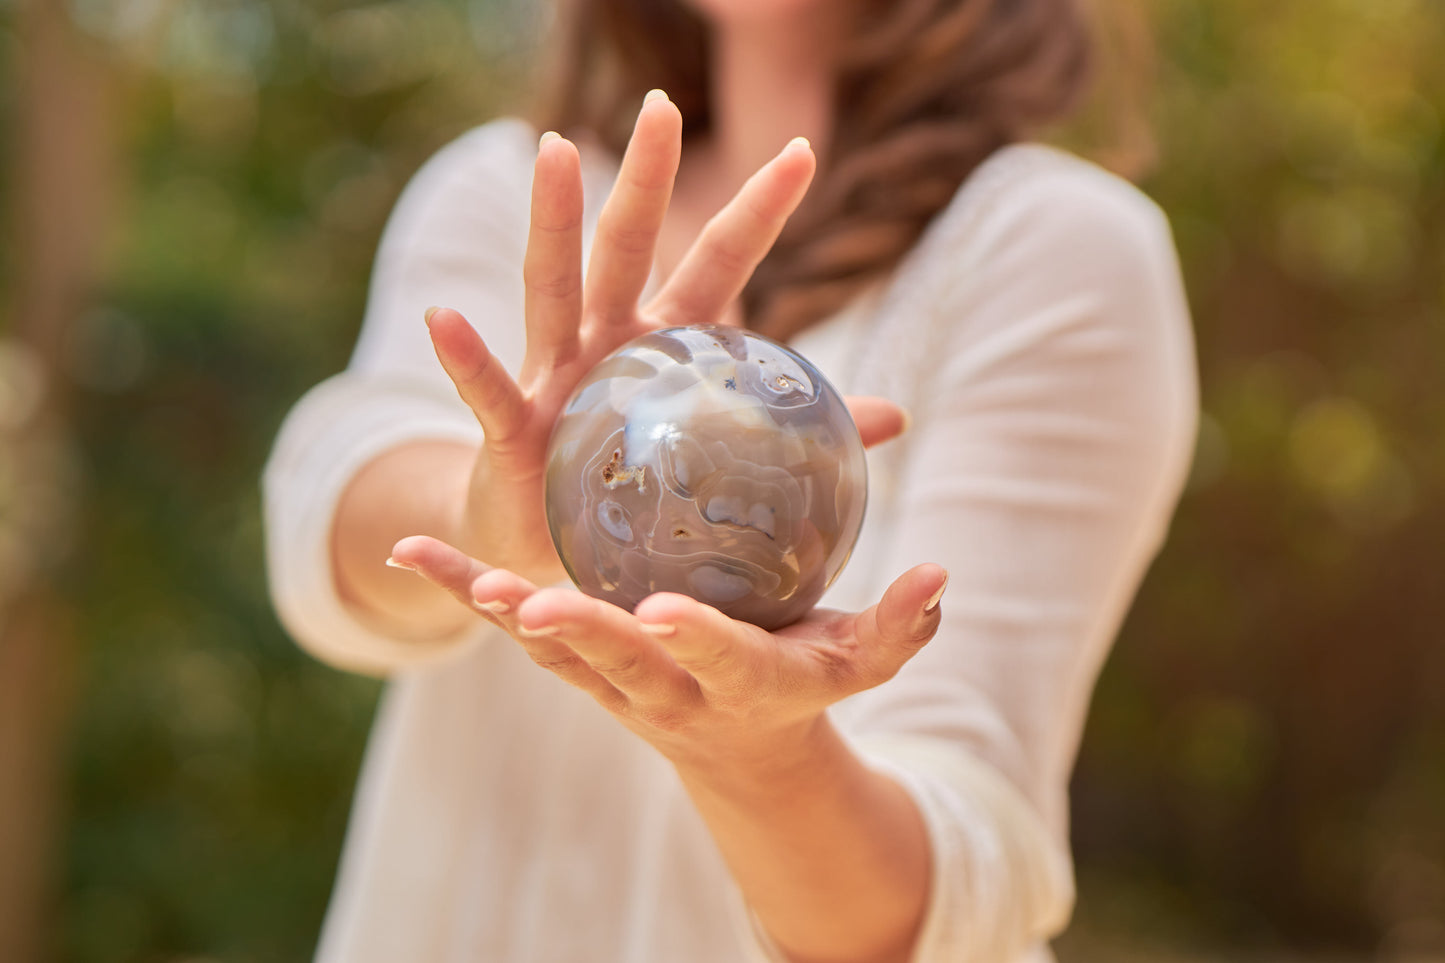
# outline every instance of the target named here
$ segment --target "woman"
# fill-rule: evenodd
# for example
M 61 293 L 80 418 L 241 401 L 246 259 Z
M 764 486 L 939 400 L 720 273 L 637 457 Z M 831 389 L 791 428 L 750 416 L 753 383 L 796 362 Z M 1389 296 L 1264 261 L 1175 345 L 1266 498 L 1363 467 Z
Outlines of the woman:
M 511 120 L 485 125 L 442 151 L 408 187 L 382 241 L 364 330 L 349 370 L 309 392 L 286 422 L 266 474 L 272 593 L 296 638 L 334 665 L 390 675 L 318 958 L 324 961 L 1041 961 L 1072 908 L 1066 787 L 1093 680 L 1144 570 L 1161 542 L 1192 451 L 1195 393 L 1188 322 L 1165 221 L 1133 187 L 1069 155 L 1021 141 L 1072 104 L 1084 70 L 1084 27 L 1070 0 L 593 0 L 564 9 L 553 125 L 573 140 Z M 571 387 L 601 355 L 640 329 L 721 319 L 787 338 L 847 392 L 870 450 L 870 512 L 851 564 L 814 615 L 772 636 L 680 596 L 653 596 L 631 614 L 566 589 L 540 513 L 541 458 L 550 426 Z

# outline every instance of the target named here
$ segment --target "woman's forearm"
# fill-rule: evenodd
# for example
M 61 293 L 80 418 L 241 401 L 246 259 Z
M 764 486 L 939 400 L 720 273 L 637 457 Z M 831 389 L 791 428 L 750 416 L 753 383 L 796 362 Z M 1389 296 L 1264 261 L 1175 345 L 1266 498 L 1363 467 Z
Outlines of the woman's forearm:
M 389 450 L 361 468 L 339 499 L 330 540 L 333 576 L 339 597 L 363 620 L 385 634 L 398 638 L 419 641 L 442 637 L 460 628 L 471 616 L 452 599 L 412 573 L 390 568 L 385 563 L 395 542 L 407 535 L 426 534 L 452 541 L 457 539 L 458 512 L 464 504 L 476 450 L 465 444 L 425 440 Z
M 718 759 L 678 765 L 682 779 L 755 915 L 772 938 L 796 963 L 899 963 L 908 959 L 923 919 L 930 891 L 931 855 L 922 817 L 908 793 L 892 779 L 868 767 L 850 750 L 824 716 L 788 749 L 776 744 L 763 750 L 760 761 Z

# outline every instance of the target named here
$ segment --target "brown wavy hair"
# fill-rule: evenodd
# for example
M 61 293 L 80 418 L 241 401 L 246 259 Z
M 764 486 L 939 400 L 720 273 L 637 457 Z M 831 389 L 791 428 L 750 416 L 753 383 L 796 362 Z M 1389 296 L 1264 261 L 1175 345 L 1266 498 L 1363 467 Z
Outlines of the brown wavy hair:
M 1080 101 L 1090 73 L 1091 34 L 1079 0 L 867 0 L 843 57 L 836 83 L 836 127 L 810 194 L 743 293 L 748 326 L 784 340 L 833 313 L 894 270 L 967 177 L 989 154 L 1064 117 Z M 684 143 L 711 128 L 707 25 L 677 0 L 564 0 L 559 9 L 558 32 L 538 120 L 545 128 L 572 131 L 583 128 L 620 155 L 642 96 L 652 87 L 664 88 L 684 117 Z

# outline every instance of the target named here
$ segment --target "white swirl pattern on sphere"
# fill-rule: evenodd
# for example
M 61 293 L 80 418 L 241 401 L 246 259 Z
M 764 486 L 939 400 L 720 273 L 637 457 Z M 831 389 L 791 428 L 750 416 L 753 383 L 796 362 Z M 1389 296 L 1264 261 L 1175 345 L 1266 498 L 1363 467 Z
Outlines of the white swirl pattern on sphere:
M 564 564 L 580 590 L 628 609 L 655 591 L 680 592 L 715 606 L 728 615 L 772 629 L 794 622 L 810 609 L 846 563 L 862 523 L 867 487 L 863 446 L 842 398 L 811 364 L 778 343 L 741 329 L 704 326 L 656 331 L 630 341 L 598 365 L 577 388 L 554 429 L 548 456 L 546 498 L 549 529 Z

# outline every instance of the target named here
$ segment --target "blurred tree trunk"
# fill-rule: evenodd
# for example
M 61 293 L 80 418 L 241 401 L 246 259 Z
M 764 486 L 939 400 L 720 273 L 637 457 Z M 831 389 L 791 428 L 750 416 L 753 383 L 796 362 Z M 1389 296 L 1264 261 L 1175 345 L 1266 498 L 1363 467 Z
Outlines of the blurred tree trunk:
M 12 10 L 19 44 L 14 53 L 9 205 L 10 290 L 0 306 L 8 323 L 0 347 L 0 463 L 5 469 L 0 488 L 0 669 L 0 961 L 35 963 L 55 955 L 49 937 L 53 921 L 65 798 L 65 760 L 76 645 L 64 599 L 54 580 L 74 530 L 78 507 L 67 415 L 71 400 L 65 361 L 74 327 L 93 294 L 116 187 L 122 93 L 119 74 L 100 43 L 79 33 L 59 0 L 27 0 Z

